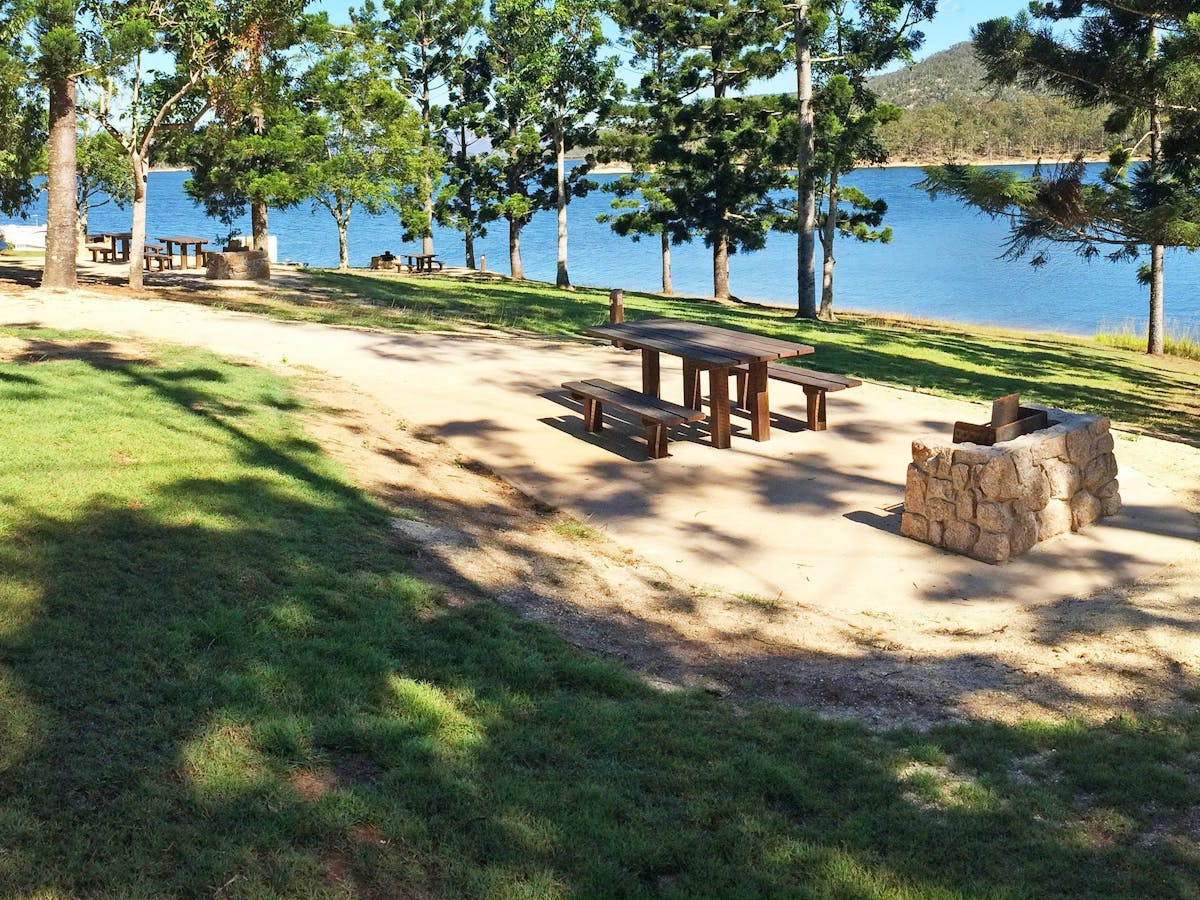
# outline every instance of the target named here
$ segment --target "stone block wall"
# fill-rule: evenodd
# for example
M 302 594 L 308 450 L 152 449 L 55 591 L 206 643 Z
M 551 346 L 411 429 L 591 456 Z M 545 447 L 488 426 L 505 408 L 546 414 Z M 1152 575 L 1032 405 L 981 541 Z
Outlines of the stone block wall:
M 269 280 L 271 276 L 270 266 L 267 251 L 242 250 L 217 252 L 211 251 L 206 254 L 206 278 L 212 280 Z
M 1103 516 L 1115 514 L 1121 507 L 1114 447 L 1108 418 L 1046 409 L 1052 426 L 990 447 L 968 443 L 952 444 L 948 438 L 937 437 L 915 440 L 912 445 L 913 461 L 908 468 L 901 532 L 908 537 L 998 565 L 1029 551 L 1037 542 L 1069 530 L 1079 530 Z

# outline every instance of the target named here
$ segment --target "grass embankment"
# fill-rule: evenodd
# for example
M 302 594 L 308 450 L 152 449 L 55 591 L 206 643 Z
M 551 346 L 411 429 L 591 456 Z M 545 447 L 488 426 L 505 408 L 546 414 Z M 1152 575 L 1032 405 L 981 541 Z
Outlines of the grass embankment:
M 925 735 L 880 733 L 765 705 L 740 709 L 700 692 L 660 693 L 615 664 L 573 649 L 544 627 L 485 604 L 452 608 L 408 573 L 408 557 L 389 540 L 388 512 L 351 486 L 296 422 L 297 398 L 274 376 L 197 353 L 163 349 L 156 359 L 128 359 L 96 340 L 82 361 L 63 335 L 26 332 L 17 363 L 0 364 L 0 433 L 6 436 L 0 493 L 0 894 L 4 896 L 721 896 L 1187 896 L 1200 881 L 1195 811 L 1200 803 L 1200 719 L 1118 720 L 1103 728 L 950 726 Z
M 648 294 L 626 293 L 626 317 L 675 316 L 794 339 L 814 345 L 818 350 L 802 364 L 893 385 L 986 402 L 1018 389 L 1026 399 L 1068 409 L 1097 412 L 1144 431 L 1176 439 L 1200 442 L 1200 366 L 1189 360 L 1160 359 L 1099 344 L 1097 340 L 941 323 L 924 323 L 877 316 L 845 314 L 833 325 L 797 319 L 786 311 L 664 298 Z M 446 328 L 465 323 L 551 335 L 575 335 L 581 327 L 607 320 L 607 293 L 593 290 L 563 292 L 546 285 L 478 282 L 441 278 L 420 279 L 377 277 L 319 271 L 311 273 L 312 287 L 275 290 L 256 299 L 219 303 L 284 318 L 397 329 Z M 206 302 L 203 294 L 181 296 Z

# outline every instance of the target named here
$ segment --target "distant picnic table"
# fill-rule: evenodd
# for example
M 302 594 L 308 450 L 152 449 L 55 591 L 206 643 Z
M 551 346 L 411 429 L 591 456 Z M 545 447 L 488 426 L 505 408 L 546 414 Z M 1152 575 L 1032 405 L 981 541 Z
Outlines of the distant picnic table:
M 179 246 L 180 267 L 184 269 L 190 268 L 189 263 L 189 248 L 194 248 L 195 268 L 200 268 L 204 260 L 204 252 L 203 247 L 209 243 L 207 239 L 191 236 L 174 236 L 156 236 L 155 239 L 162 242 L 165 246 L 166 256 L 173 258 L 175 254 L 173 247 Z
M 430 273 L 436 270 L 441 270 L 444 264 L 436 258 L 436 254 L 422 254 L 401 254 L 410 273 L 421 274 Z
M 110 253 L 113 262 L 128 262 L 130 258 L 130 247 L 133 237 L 132 232 L 104 232 L 99 235 L 100 241 L 110 241 Z M 95 258 L 95 252 L 92 257 Z
M 652 397 L 660 397 L 660 353 L 682 357 L 684 382 L 684 407 L 699 410 L 701 393 L 700 372 L 709 371 L 710 419 L 713 446 L 723 449 L 731 446 L 729 379 L 741 366 L 746 366 L 747 380 L 743 403 L 750 416 L 752 438 L 758 441 L 769 440 L 770 433 L 767 385 L 769 361 L 813 353 L 813 346 L 682 320 L 660 318 L 583 328 L 585 334 L 612 340 L 629 349 L 640 349 L 642 356 L 642 393 Z

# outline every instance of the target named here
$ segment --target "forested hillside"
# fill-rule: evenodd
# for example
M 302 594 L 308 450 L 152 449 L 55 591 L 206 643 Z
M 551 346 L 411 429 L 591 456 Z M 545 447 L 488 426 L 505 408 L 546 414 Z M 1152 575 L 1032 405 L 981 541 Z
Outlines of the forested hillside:
M 881 99 L 901 107 L 905 115 L 882 129 L 894 162 L 1024 158 L 1063 159 L 1081 152 L 1101 156 L 1115 140 L 1102 129 L 1106 110 L 1076 110 L 1053 95 L 1010 88 L 1000 90 L 985 84 L 983 66 L 976 60 L 969 42 L 960 43 L 907 69 L 871 78 L 870 85 Z

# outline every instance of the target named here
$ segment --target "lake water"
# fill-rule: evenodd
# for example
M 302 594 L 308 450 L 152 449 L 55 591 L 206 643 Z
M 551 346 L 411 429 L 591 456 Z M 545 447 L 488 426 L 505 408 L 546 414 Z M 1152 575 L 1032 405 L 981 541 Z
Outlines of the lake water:
M 896 233 L 890 245 L 838 241 L 834 299 L 837 308 L 1087 334 L 1105 325 L 1145 322 L 1148 289 L 1136 283 L 1137 263 L 1085 262 L 1068 247 L 1053 248 L 1049 264 L 1035 271 L 1026 261 L 998 260 L 1007 231 L 1005 223 L 986 219 L 948 198 L 935 201 L 911 186 L 923 177 L 919 168 L 893 168 L 856 171 L 846 181 L 889 203 L 886 221 Z M 594 218 L 608 209 L 610 195 L 598 191 L 570 204 L 570 276 L 577 285 L 657 291 L 661 285 L 657 238 L 636 242 L 617 236 Z M 763 250 L 731 257 L 732 292 L 744 299 L 793 308 L 796 294 L 795 237 L 774 233 Z M 337 235 L 332 219 L 323 209 L 313 212 L 306 206 L 270 213 L 271 232 L 278 236 L 280 258 L 320 266 L 337 266 Z M 181 189 L 187 173 L 158 171 L 150 176 L 149 234 L 187 233 L 216 238 L 224 229 L 194 206 Z M 1169 250 L 1166 265 L 1166 310 L 1169 327 L 1200 329 L 1200 254 Z M 349 229 L 352 266 L 367 266 L 372 255 L 409 249 L 400 240 L 401 229 L 395 215 L 372 216 L 356 210 Z M 555 274 L 556 233 L 554 212 L 537 214 L 521 237 L 526 277 L 552 282 Z M 674 287 L 678 293 L 706 295 L 712 292 L 711 253 L 700 241 L 672 248 Z M 491 270 L 508 273 L 507 229 L 501 221 L 476 245 Z M 92 211 L 90 230 L 128 230 L 129 213 L 107 206 Z M 462 239 L 454 232 L 440 229 L 435 235 L 435 250 L 452 265 L 463 263 Z M 44 210 L 33 210 L 28 221 L 44 215 Z

